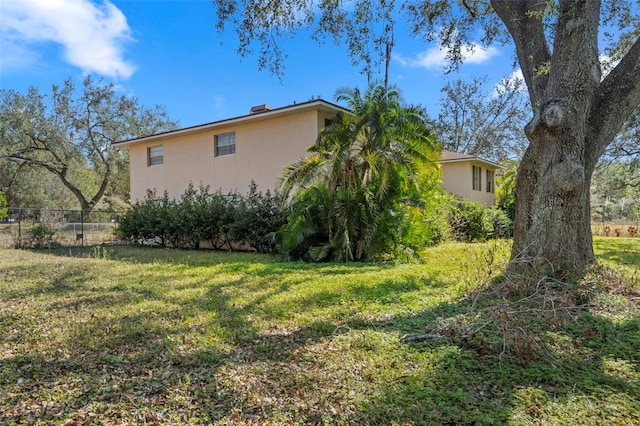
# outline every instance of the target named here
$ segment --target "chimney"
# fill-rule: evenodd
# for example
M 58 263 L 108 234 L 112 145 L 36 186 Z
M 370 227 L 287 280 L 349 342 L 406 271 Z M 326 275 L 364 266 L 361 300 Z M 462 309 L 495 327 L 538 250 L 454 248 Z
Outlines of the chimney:
M 263 105 L 258 105 L 251 107 L 250 112 L 252 114 L 260 113 L 272 110 L 272 108 L 270 105 L 266 104 L 261 104 Z

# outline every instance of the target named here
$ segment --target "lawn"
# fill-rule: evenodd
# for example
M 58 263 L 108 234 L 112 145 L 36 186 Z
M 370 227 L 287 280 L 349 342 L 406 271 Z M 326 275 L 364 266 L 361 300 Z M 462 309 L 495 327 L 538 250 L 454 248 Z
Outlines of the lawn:
M 0 249 L 0 424 L 118 425 L 161 424 L 377 424 L 384 425 L 465 424 L 640 424 L 640 311 L 620 295 L 604 296 L 607 308 L 582 313 L 560 333 L 549 333 L 549 339 L 558 342 L 549 359 L 525 363 L 499 359 L 498 354 L 440 339 L 414 344 L 403 343 L 401 338 L 469 310 L 471 292 L 505 266 L 509 245 L 499 242 L 483 244 L 446 244 L 424 252 L 425 264 L 323 264 L 281 263 L 271 256 L 155 249 L 114 246 L 35 251 Z M 640 262 L 640 239 L 601 238 L 594 243 L 600 259 L 636 279 Z

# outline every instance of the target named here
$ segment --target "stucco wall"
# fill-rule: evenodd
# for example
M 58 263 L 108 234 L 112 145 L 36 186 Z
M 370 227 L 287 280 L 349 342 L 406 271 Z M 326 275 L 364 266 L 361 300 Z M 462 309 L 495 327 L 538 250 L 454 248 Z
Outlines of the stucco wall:
M 144 198 L 147 189 L 155 189 L 160 194 L 166 189 L 171 197 L 179 197 L 191 181 L 197 188 L 200 184 L 209 185 L 212 192 L 220 188 L 224 192 L 232 190 L 247 192 L 252 178 L 262 191 L 275 188 L 285 166 L 308 154 L 306 148 L 314 143 L 325 118 L 330 118 L 330 114 L 311 110 L 285 116 L 227 126 L 221 126 L 213 130 L 169 137 L 161 140 L 129 146 L 131 166 L 131 201 Z M 215 157 L 215 134 L 235 132 L 236 154 Z M 147 147 L 164 145 L 164 161 L 162 165 L 147 166 Z
M 495 203 L 495 194 L 486 191 L 486 175 L 487 165 L 470 161 L 442 163 L 441 165 L 443 176 L 443 181 L 442 185 L 444 189 L 451 193 L 461 196 L 470 200 L 482 203 L 488 206 L 493 206 Z M 480 191 L 472 189 L 472 166 L 475 165 L 482 168 L 482 183 Z M 496 170 L 490 167 L 490 170 Z M 494 177 L 494 185 L 495 183 L 495 175 Z

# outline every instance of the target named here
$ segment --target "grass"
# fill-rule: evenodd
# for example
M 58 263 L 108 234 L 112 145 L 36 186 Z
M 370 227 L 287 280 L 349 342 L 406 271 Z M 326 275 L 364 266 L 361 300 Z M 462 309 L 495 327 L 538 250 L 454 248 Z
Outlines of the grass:
M 127 425 L 150 424 L 364 424 L 397 425 L 446 424 L 638 424 L 640 420 L 640 311 L 619 295 L 603 296 L 602 309 L 582 313 L 563 330 L 548 334 L 554 361 L 499 362 L 497 354 L 440 339 L 418 344 L 401 344 L 401 337 L 467 311 L 471 292 L 502 269 L 508 257 L 508 244 L 499 242 L 486 244 L 448 244 L 425 251 L 425 264 L 324 264 L 281 263 L 271 256 L 136 248 L 115 246 L 33 251 L 0 249 L 0 424 L 97 424 Z M 640 261 L 640 239 L 596 239 L 595 247 L 601 261 L 622 270 L 629 277 L 636 276 Z

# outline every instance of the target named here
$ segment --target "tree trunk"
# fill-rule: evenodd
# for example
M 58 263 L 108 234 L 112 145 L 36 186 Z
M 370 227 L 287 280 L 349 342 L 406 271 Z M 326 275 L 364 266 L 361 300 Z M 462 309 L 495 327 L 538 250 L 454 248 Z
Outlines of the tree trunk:
M 599 62 L 598 35 L 600 0 L 559 0 L 552 49 L 548 46 L 542 16 L 549 2 L 545 0 L 492 0 L 492 5 L 514 40 L 517 55 L 529 92 L 534 117 L 524 129 L 530 143 L 521 162 L 515 186 L 514 242 L 510 270 L 521 272 L 544 274 L 562 278 L 582 276 L 590 265 L 595 263 L 590 220 L 590 183 L 597 161 L 640 101 L 640 42 L 636 41 L 618 65 L 603 80 Z
M 590 183 L 594 165 L 588 164 L 567 152 L 572 145 L 560 137 L 554 138 L 548 137 L 531 146 L 522 159 L 515 187 L 516 208 L 515 213 L 511 270 L 521 272 L 533 267 L 538 273 L 562 278 L 581 275 L 587 267 L 595 262 L 590 221 Z M 544 147 L 536 150 L 534 146 Z

